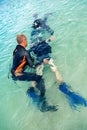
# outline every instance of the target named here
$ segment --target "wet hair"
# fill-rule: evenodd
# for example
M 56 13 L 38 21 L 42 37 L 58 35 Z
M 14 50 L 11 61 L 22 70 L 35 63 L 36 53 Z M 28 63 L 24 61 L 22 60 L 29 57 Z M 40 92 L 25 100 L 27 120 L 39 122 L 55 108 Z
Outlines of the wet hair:
M 23 34 L 18 34 L 16 39 L 19 45 L 20 44 L 22 43 L 24 39 L 27 39 L 25 35 Z
M 41 22 L 40 19 L 36 19 L 38 20 L 35 20 L 33 24 L 33 28 L 37 28 L 41 26 Z

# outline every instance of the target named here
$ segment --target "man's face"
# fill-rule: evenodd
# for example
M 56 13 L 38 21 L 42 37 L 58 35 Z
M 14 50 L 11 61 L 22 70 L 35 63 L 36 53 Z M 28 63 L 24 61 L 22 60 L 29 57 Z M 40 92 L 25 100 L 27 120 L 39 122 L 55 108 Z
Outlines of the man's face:
M 26 48 L 28 44 L 28 42 L 27 38 L 24 38 L 24 43 Z

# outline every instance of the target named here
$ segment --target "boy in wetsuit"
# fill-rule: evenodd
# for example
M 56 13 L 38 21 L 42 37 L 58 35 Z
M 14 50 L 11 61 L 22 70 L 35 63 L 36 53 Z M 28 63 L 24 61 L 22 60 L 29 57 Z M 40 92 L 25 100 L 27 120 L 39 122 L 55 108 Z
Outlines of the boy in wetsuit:
M 38 14 L 35 14 L 34 17 L 35 19 L 32 26 L 31 37 L 31 41 L 32 45 L 38 44 L 40 42 L 44 40 L 44 34 L 46 33 L 51 36 L 52 34 L 53 36 L 54 32 L 49 26 L 48 24 L 47 26 L 47 20 L 50 14 L 51 16 L 51 13 L 46 13 L 48 14 L 45 14 L 44 18 L 38 18 Z
M 33 51 L 37 58 L 38 62 L 37 68 L 36 69 L 36 73 L 40 75 L 44 74 L 43 73 L 44 64 L 49 64 L 49 65 L 51 69 L 55 74 L 57 81 L 61 82 L 59 83 L 63 82 L 63 80 L 55 64 L 54 63 L 53 59 L 52 59 L 50 54 L 52 53 L 51 48 L 51 46 L 47 43 L 54 40 L 55 39 L 54 36 L 51 36 L 50 39 L 45 40 L 47 41 L 43 41 L 39 43 L 35 46 L 31 47 L 29 51 L 32 52 Z
M 28 43 L 26 36 L 22 34 L 20 34 L 17 36 L 17 40 L 18 44 L 15 49 L 13 53 L 13 63 L 11 71 L 12 75 L 12 77 L 14 80 L 27 81 L 32 81 L 36 81 L 36 86 L 40 91 L 40 95 L 43 97 L 45 94 L 45 89 L 44 80 L 41 78 L 43 77 L 34 73 L 25 72 L 25 70 L 24 72 L 25 68 L 27 65 L 32 68 L 36 68 L 35 67 L 33 60 L 33 59 L 30 54 L 25 48 L 27 47 Z M 33 88 L 35 84 L 34 83 L 34 82 L 33 83 Z
M 57 81 L 61 82 L 59 83 L 63 82 L 63 80 L 55 64 L 54 63 L 53 59 L 51 58 L 51 54 L 52 52 L 51 47 L 48 43 L 54 40 L 56 38 L 53 36 L 54 32 L 47 24 L 47 22 L 46 24 L 49 15 L 51 15 L 51 13 L 48 13 L 48 15 L 47 13 L 43 19 L 38 18 L 38 14 L 36 14 L 34 15 L 35 19 L 34 23 L 33 21 L 33 25 L 32 28 L 33 26 L 33 31 L 31 33 L 31 47 L 29 51 L 31 52 L 35 52 L 34 53 L 36 56 L 39 64 L 38 65 L 36 69 L 36 73 L 40 75 L 44 74 L 43 73 L 44 64 L 49 64 L 51 69 L 55 74 Z M 43 40 L 43 37 L 41 35 L 43 31 L 48 32 L 50 34 L 50 38 L 46 40 Z

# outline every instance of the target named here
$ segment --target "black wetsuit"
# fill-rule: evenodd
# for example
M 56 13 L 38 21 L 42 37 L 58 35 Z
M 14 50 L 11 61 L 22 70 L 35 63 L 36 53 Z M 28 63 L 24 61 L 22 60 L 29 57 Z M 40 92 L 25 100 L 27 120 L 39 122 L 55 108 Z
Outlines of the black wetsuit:
M 32 29 L 33 28 L 31 32 L 31 35 L 30 40 L 31 38 L 31 43 L 37 44 L 37 43 L 41 42 L 46 39 L 46 32 L 48 36 L 49 34 L 49 37 L 54 34 L 54 31 L 46 24 L 47 18 L 46 16 L 44 19 L 36 19 L 33 23 Z M 45 36 L 45 37 L 44 38 L 44 36 Z
M 45 58 L 49 60 L 51 57 L 50 55 L 52 52 L 51 46 L 47 43 L 45 42 L 47 41 L 43 41 L 39 43 L 35 46 L 31 47 L 29 51 L 32 52 L 33 51 L 36 56 L 39 63 L 42 63 L 43 62 L 43 58 L 44 60 Z
M 28 66 L 33 68 L 34 66 L 33 60 L 30 54 L 23 46 L 19 45 L 17 45 L 13 53 L 13 63 L 11 71 L 12 75 L 12 78 L 15 80 L 30 81 L 36 81 L 37 83 L 36 87 L 40 90 L 41 95 L 44 96 L 45 92 L 45 88 L 44 81 L 42 78 L 42 76 L 36 75 L 38 74 L 25 72 L 24 71 L 27 64 Z

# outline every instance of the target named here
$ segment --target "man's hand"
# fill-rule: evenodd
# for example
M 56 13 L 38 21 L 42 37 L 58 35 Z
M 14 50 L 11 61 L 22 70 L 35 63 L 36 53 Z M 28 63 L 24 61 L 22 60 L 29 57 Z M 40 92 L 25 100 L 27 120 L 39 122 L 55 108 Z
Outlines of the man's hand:
M 49 61 L 46 59 L 44 59 L 43 62 L 44 64 L 48 64 Z

